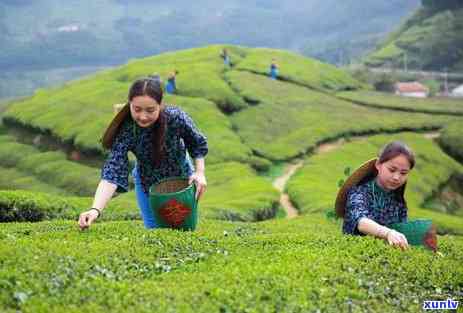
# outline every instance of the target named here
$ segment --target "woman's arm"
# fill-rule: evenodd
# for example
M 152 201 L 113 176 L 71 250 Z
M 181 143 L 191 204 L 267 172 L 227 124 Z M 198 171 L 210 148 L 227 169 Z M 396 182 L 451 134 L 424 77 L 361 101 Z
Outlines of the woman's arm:
M 362 217 L 358 223 L 358 229 L 361 233 L 374 236 L 380 238 L 387 240 L 390 245 L 399 246 L 403 250 L 408 249 L 408 243 L 406 237 L 401 233 L 387 227 L 383 226 L 368 218 Z
M 95 219 L 97 219 L 100 213 L 105 207 L 114 194 L 117 188 L 119 192 L 125 192 L 128 188 L 128 174 L 129 169 L 128 164 L 128 158 L 127 154 L 133 142 L 133 133 L 130 125 L 125 123 L 114 139 L 114 142 L 111 148 L 111 152 L 108 157 L 102 169 L 101 179 L 96 190 L 93 203 L 91 209 L 81 214 L 78 223 L 80 228 L 84 229 L 89 227 Z
M 94 200 L 92 205 L 92 209 L 89 210 L 80 214 L 79 221 L 79 226 L 82 230 L 87 228 L 95 221 L 106 206 L 109 201 L 112 197 L 118 186 L 105 180 L 101 180 L 99 184 L 95 193 Z
M 196 158 L 195 161 L 195 172 L 189 179 L 189 184 L 193 183 L 194 182 L 196 186 L 196 199 L 198 199 L 199 200 L 202 195 L 206 190 L 207 182 L 206 183 L 205 170 L 205 162 L 204 158 Z

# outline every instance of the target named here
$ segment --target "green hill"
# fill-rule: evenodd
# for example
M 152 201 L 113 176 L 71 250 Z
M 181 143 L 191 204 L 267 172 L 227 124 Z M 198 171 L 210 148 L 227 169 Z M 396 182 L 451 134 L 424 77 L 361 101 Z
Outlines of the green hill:
M 177 69 L 178 95 L 166 97 L 166 102 L 180 106 L 190 114 L 207 137 L 211 148 L 207 160 L 207 172 L 210 188 L 202 203 L 205 217 L 245 220 L 273 217 L 277 211 L 278 194 L 272 186 L 270 178 L 262 177 L 259 172 L 271 171 L 278 164 L 309 153 L 319 144 L 334 139 L 362 135 L 409 130 L 416 131 L 438 129 L 461 120 L 458 100 L 444 104 L 425 101 L 407 101 L 381 94 L 371 94 L 368 87 L 358 82 L 346 73 L 332 66 L 285 51 L 228 46 L 233 62 L 233 68 L 225 68 L 219 55 L 224 46 L 210 46 L 168 53 L 132 61 L 120 67 L 100 72 L 84 79 L 70 82 L 63 87 L 37 91 L 34 96 L 10 103 L 4 115 L 6 126 L 26 128 L 46 136 L 52 136 L 58 140 L 98 159 L 91 165 L 99 167 L 102 163 L 106 152 L 102 150 L 99 139 L 113 115 L 112 104 L 125 102 L 128 88 L 133 80 L 156 72 L 165 78 L 172 69 Z M 14 171 L 4 172 L 14 177 L 12 187 L 46 192 L 48 184 L 60 195 L 65 190 L 72 195 L 91 195 L 98 180 L 98 169 L 78 166 L 64 155 L 56 152 L 37 152 L 35 148 L 5 140 L 4 149 L 0 149 L 0 166 L 15 166 Z M 267 78 L 268 66 L 272 58 L 277 58 L 280 68 L 280 80 L 274 81 Z M 84 170 L 89 172 L 85 182 L 74 183 Z M 64 178 L 55 172 L 67 173 Z M 130 208 L 136 207 L 132 198 Z M 27 180 L 34 182 L 27 188 Z M 30 164 L 44 163 L 38 167 Z M 15 150 L 16 156 L 9 150 Z
M 94 134 L 101 134 L 112 116 L 112 104 L 126 101 L 127 91 L 133 80 L 155 72 L 164 77 L 174 69 L 178 69 L 179 97 L 167 97 L 165 102 L 179 105 L 192 115 L 201 127 L 210 137 L 211 146 L 224 147 L 212 150 L 209 159 L 214 163 L 227 160 L 234 160 L 250 162 L 250 147 L 242 144 L 239 138 L 233 131 L 235 126 L 226 115 L 236 111 L 245 111 L 249 108 L 248 99 L 235 91 L 233 77 L 228 78 L 220 58 L 221 46 L 209 46 L 211 47 L 186 50 L 133 61 L 116 69 L 104 71 L 84 79 L 68 83 L 62 88 L 37 91 L 34 96 L 12 104 L 5 113 L 5 122 L 18 123 L 53 135 L 65 142 L 69 142 L 84 150 L 101 152 L 99 137 Z M 326 92 L 358 88 L 363 86 L 347 74 L 335 67 L 283 51 L 252 49 L 236 47 L 229 47 L 233 61 L 240 73 L 254 72 L 263 74 L 267 72 L 272 57 L 279 59 L 283 79 L 297 82 L 311 88 Z M 320 80 L 316 73 L 322 73 L 326 79 Z M 256 78 L 263 81 L 263 77 Z
M 364 46 L 371 46 L 371 37 L 391 30 L 391 26 L 417 7 L 419 0 L 410 0 L 405 3 L 399 0 L 392 0 L 385 2 L 372 1 L 361 3 L 355 0 L 347 0 L 340 4 L 337 0 L 313 0 L 303 3 L 295 0 L 279 1 L 275 0 L 259 1 L 231 0 L 223 4 L 212 0 L 199 0 L 194 3 L 176 0 L 169 2 L 138 0 L 129 1 L 115 0 L 100 0 L 96 2 L 65 2 L 57 0 L 0 1 L 0 38 L 3 48 L 0 52 L 0 69 L 7 70 L 67 67 L 73 66 L 118 64 L 132 58 L 137 58 L 169 51 L 218 43 L 239 43 L 250 46 L 283 47 L 297 51 L 307 50 L 333 62 L 337 56 L 332 55 L 332 45 L 336 45 L 336 50 L 342 47 L 353 50 L 358 49 L 359 42 Z M 356 43 L 348 41 L 355 39 Z
M 459 184 L 463 171 L 463 165 L 455 160 L 462 156 L 461 102 L 411 101 L 376 93 L 336 67 L 281 50 L 227 46 L 232 55 L 233 68 L 225 68 L 219 56 L 223 46 L 210 46 L 164 54 L 138 60 L 56 88 L 37 91 L 34 96 L 9 103 L 3 116 L 5 126 L 0 128 L 0 190 L 0 212 L 0 230 L 0 312 L 7 312 L 352 312 L 421 312 L 424 300 L 460 299 L 463 283 L 463 217 L 461 209 L 462 190 Z M 133 191 L 113 198 L 99 220 L 86 231 L 79 231 L 76 223 L 77 215 L 91 205 L 91 197 L 76 197 L 82 188 L 90 191 L 98 182 L 98 171 L 107 153 L 100 146 L 99 138 L 113 116 L 112 104 L 126 101 L 128 88 L 134 79 L 156 72 L 164 77 L 175 68 L 179 70 L 177 95 L 166 97 L 166 102 L 180 107 L 189 113 L 208 138 L 210 153 L 206 160 L 207 191 L 200 203 L 199 225 L 195 232 L 143 229 Z M 402 139 L 416 151 L 418 161 L 406 188 L 411 218 L 430 218 L 437 225 L 439 254 L 416 246 L 403 253 L 374 238 L 341 235 L 341 221 L 330 218 L 326 213 L 332 210 L 338 183 L 346 167 L 354 167 L 374 155 L 383 144 L 394 139 Z M 275 177 L 280 177 L 296 158 L 304 163 L 284 187 L 301 215 L 293 219 L 285 219 L 278 201 L 281 195 L 273 185 Z M 20 134 L 25 129 L 32 134 L 56 139 L 54 150 Z M 59 143 L 91 158 L 91 164 L 71 160 Z M 271 80 L 266 76 L 271 58 L 276 58 L 280 68 L 280 80 Z
M 375 52 L 372 53 L 364 60 L 367 65 L 376 67 L 381 66 L 386 66 L 403 67 L 406 61 L 408 68 L 418 69 L 435 70 L 441 71 L 445 69 L 452 71 L 461 71 L 463 68 L 462 56 L 463 56 L 463 24 L 463 5 L 460 1 L 446 0 L 444 1 L 423 1 L 423 6 L 396 31 L 391 34 L 378 48 Z

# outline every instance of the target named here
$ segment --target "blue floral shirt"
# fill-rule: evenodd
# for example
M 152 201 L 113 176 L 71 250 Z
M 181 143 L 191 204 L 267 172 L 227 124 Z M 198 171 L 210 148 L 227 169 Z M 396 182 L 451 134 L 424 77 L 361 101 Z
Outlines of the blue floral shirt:
M 400 200 L 394 191 L 387 191 L 378 186 L 374 179 L 361 185 L 355 186 L 350 189 L 347 194 L 346 212 L 344 217 L 343 230 L 344 234 L 363 235 L 358 229 L 358 223 L 361 218 L 366 217 L 382 225 L 386 226 L 393 223 L 404 222 L 407 220 L 407 208 L 404 202 Z
M 118 186 L 118 192 L 126 192 L 128 189 L 128 181 L 129 169 L 128 152 L 130 151 L 137 157 L 137 169 L 140 175 L 143 188 L 145 192 L 148 192 L 150 186 L 157 183 L 165 178 L 172 177 L 189 177 L 193 172 L 193 166 L 190 157 L 195 159 L 204 157 L 208 153 L 207 138 L 197 129 L 192 120 L 186 113 L 179 108 L 171 106 L 166 106 L 165 110 L 166 118 L 165 147 L 164 145 L 165 154 L 158 168 L 155 167 L 152 161 L 152 146 L 151 135 L 154 125 L 146 128 L 139 127 L 133 119 L 129 118 L 123 122 L 119 131 L 115 138 L 109 155 L 103 167 L 102 171 L 101 178 Z

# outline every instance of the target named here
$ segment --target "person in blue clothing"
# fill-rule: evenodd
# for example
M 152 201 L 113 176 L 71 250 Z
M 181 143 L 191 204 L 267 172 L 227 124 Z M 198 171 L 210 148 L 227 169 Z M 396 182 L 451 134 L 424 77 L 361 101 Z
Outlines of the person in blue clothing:
M 278 72 L 279 68 L 275 58 L 272 58 L 272 61 L 270 67 L 270 72 L 269 74 L 271 79 L 272 79 L 276 80 L 278 77 Z
M 335 206 L 337 215 L 344 218 L 343 229 L 344 234 L 359 235 L 370 235 L 387 240 L 389 244 L 404 249 L 408 248 L 407 238 L 401 233 L 388 227 L 393 224 L 407 222 L 407 206 L 404 196 L 407 179 L 410 172 L 415 166 L 415 157 L 411 149 L 402 142 L 394 141 L 384 146 L 378 157 L 366 162 L 355 171 L 345 182 L 338 193 Z
M 161 81 L 159 76 L 138 79 L 131 85 L 128 97 L 128 102 L 114 118 L 105 132 L 102 142 L 104 148 L 109 149 L 110 153 L 102 169 L 101 179 L 95 193 L 92 208 L 80 214 L 78 224 L 81 229 L 88 228 L 99 216 L 115 192 L 124 192 L 128 190 L 129 163 L 127 154 L 130 150 L 136 157 L 137 163 L 133 172 L 135 184 L 135 189 L 138 205 L 146 228 L 157 228 L 152 211 L 149 205 L 149 187 L 168 177 L 189 177 L 189 183 L 196 184 L 196 198 L 199 199 L 206 189 L 205 164 L 204 158 L 208 152 L 207 139 L 197 128 L 191 118 L 180 108 L 164 104 L 162 100 L 163 94 Z M 191 158 L 195 161 L 193 166 Z
M 173 94 L 177 92 L 176 80 L 176 76 L 178 73 L 177 69 L 176 71 L 175 69 L 174 71 L 170 73 L 167 80 L 166 87 L 165 89 L 168 94 Z
M 224 65 L 228 67 L 232 66 L 231 65 L 231 59 L 229 53 L 228 55 L 228 50 L 225 48 L 223 48 L 223 49 L 220 56 L 221 56 L 224 62 Z

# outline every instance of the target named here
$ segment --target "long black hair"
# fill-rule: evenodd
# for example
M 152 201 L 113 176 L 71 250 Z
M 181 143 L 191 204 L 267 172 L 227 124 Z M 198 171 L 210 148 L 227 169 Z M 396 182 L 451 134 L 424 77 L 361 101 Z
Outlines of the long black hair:
M 158 167 L 162 158 L 164 157 L 164 142 L 166 123 L 166 118 L 162 101 L 163 97 L 162 83 L 159 76 L 157 75 L 136 80 L 129 89 L 128 98 L 128 102 L 114 118 L 109 125 L 105 132 L 102 140 L 102 144 L 105 149 L 111 149 L 115 138 L 119 132 L 120 128 L 124 121 L 132 118 L 130 112 L 130 103 L 135 97 L 142 96 L 148 96 L 157 102 L 160 106 L 160 111 L 159 116 L 154 125 L 152 135 L 153 152 L 152 157 L 153 164 Z

